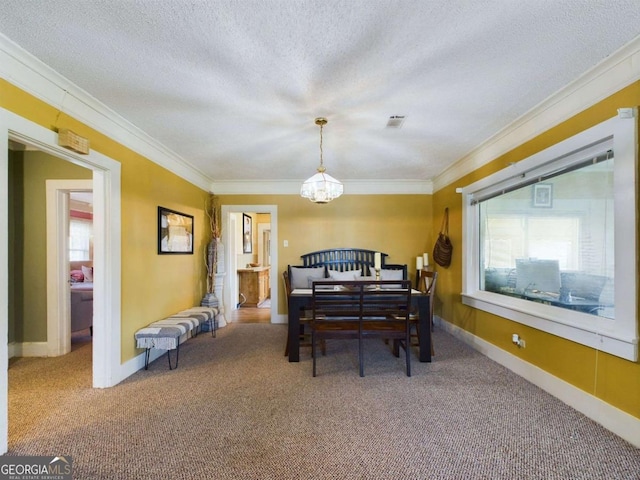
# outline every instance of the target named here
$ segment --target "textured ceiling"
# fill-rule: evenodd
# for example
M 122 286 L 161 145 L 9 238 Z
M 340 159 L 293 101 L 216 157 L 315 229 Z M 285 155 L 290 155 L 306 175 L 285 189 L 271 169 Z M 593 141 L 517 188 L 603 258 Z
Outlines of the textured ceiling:
M 313 118 L 324 115 L 329 121 L 324 130 L 324 160 L 328 173 L 342 180 L 428 180 L 513 121 L 640 34 L 640 2 L 636 0 L 499 0 L 395 0 L 295 0 L 148 0 L 3 0 L 0 4 L 0 32 L 216 181 L 252 179 L 301 180 L 311 175 L 319 163 L 319 130 Z M 391 115 L 407 116 L 401 129 L 384 128 Z

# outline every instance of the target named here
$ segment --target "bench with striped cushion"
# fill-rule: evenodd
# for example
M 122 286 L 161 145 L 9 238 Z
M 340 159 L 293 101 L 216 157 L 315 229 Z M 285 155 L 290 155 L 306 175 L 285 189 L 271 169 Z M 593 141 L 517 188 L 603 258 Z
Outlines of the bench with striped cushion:
M 216 331 L 218 327 L 218 322 L 216 318 L 218 312 L 218 308 L 204 307 L 194 307 L 189 309 L 181 311 L 176 314 L 172 315 L 172 318 L 190 317 L 198 320 L 200 326 L 199 331 L 202 331 L 202 326 L 207 325 L 210 332 L 211 330 L 212 337 L 216 337 Z
M 214 338 L 217 327 L 216 316 L 218 312 L 217 308 L 203 307 L 194 307 L 179 312 L 164 319 L 153 322 L 135 333 L 136 347 L 145 349 L 145 370 L 148 369 L 151 348 L 166 350 L 170 369 L 174 368 L 171 361 L 171 350 L 176 350 L 175 369 L 178 365 L 180 343 L 195 335 L 202 330 L 203 325 L 208 324 Z
M 176 350 L 176 362 L 175 366 L 177 369 L 179 351 L 180 337 L 185 333 L 185 329 L 178 326 L 169 326 L 160 325 L 153 327 L 146 327 L 138 330 L 135 334 L 137 348 L 145 348 L 145 370 L 148 370 L 150 352 L 151 348 L 167 350 L 167 353 L 170 369 L 172 369 L 170 354 L 170 350 Z

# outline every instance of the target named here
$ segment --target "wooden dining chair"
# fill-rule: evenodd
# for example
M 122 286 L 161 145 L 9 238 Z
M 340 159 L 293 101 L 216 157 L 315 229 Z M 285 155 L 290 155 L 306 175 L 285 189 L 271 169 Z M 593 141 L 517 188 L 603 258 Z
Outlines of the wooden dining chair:
M 299 336 L 300 334 L 300 346 L 311 346 L 311 336 L 309 332 L 309 323 L 311 319 L 311 314 L 309 310 L 303 309 L 300 313 L 299 321 L 300 325 Z M 287 303 L 288 304 L 289 297 L 292 290 L 290 279 L 286 269 L 283 273 L 283 279 L 284 287 Z M 289 340 L 289 336 L 287 333 L 287 337 L 284 356 L 288 356 L 290 347 Z M 321 344 L 321 350 L 324 355 L 326 352 L 326 347 L 324 341 Z
M 336 281 L 319 284 L 314 283 L 312 291 L 312 311 L 311 324 L 313 371 L 313 376 L 316 377 L 316 343 L 321 340 L 333 338 L 349 338 L 358 340 L 359 370 L 360 376 L 364 377 L 364 339 L 374 337 L 394 340 L 394 353 L 398 351 L 398 346 L 402 346 L 406 354 L 406 374 L 411 377 L 410 356 L 409 317 L 411 301 L 411 284 L 408 280 L 395 281 Z
M 432 331 L 433 331 L 433 314 L 434 310 L 435 296 L 438 273 L 434 271 L 423 270 L 420 271 L 417 289 L 429 296 L 429 324 Z M 415 338 L 417 342 L 413 345 L 419 345 L 420 337 L 418 317 L 417 313 L 411 314 L 411 338 Z M 433 340 L 431 340 L 431 354 L 434 355 L 434 351 Z
M 361 325 L 359 334 L 360 376 L 364 376 L 363 338 L 380 338 L 384 340 L 393 340 L 393 349 L 394 355 L 399 356 L 399 346 L 405 351 L 406 375 L 411 377 L 410 333 L 411 325 L 411 281 L 404 280 L 399 283 L 391 281 L 373 282 L 376 287 L 379 283 L 382 288 L 365 288 L 363 292 L 363 303 Z

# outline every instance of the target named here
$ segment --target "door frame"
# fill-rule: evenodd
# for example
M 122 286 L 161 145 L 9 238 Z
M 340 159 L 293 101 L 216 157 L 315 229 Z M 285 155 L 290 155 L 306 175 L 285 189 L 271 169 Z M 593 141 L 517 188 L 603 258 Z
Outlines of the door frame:
M 115 385 L 125 378 L 121 362 L 121 163 L 93 150 L 87 155 L 80 155 L 57 145 L 57 133 L 28 120 L 10 111 L 0 108 L 0 192 L 6 192 L 0 195 L 0 217 L 3 223 L 0 227 L 0 264 L 8 265 L 8 141 L 11 139 L 84 167 L 93 170 L 94 215 L 94 325 L 92 382 L 93 388 L 105 388 Z M 0 269 L 0 338 L 5 338 L 0 343 L 0 453 L 7 453 L 8 446 L 8 269 Z
M 269 223 L 258 223 L 257 226 L 258 258 L 258 262 L 262 264 L 263 266 L 267 263 L 264 258 L 264 237 L 265 231 L 269 231 L 270 233 L 271 227 L 270 221 Z M 269 262 L 269 267 L 271 264 Z
M 47 265 L 47 356 L 58 356 L 71 352 L 70 306 L 69 269 L 68 250 L 69 242 L 68 237 L 70 216 L 69 211 L 69 192 L 74 191 L 93 191 L 93 180 L 56 180 L 50 179 L 46 181 Z
M 231 310 L 236 309 L 237 299 L 232 297 L 232 285 L 238 281 L 232 282 L 232 275 L 237 278 L 237 270 L 232 266 L 237 263 L 230 260 L 237 254 L 234 242 L 235 234 L 230 227 L 232 213 L 254 212 L 261 213 L 269 213 L 271 217 L 271 246 L 270 253 L 272 262 L 269 269 L 270 283 L 273 286 L 273 279 L 277 278 L 278 258 L 278 228 L 277 205 L 221 205 L 223 241 L 226 245 L 225 252 L 225 265 L 229 266 L 225 275 L 223 293 L 224 305 Z M 278 316 L 278 288 L 271 287 L 271 305 L 270 309 L 271 323 L 282 323 L 286 321 Z

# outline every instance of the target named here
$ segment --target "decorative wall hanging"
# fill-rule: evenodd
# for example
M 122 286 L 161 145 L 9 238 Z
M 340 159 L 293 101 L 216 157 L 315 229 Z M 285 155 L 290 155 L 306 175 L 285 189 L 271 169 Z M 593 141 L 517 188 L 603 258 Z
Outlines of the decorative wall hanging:
M 447 267 L 450 265 L 451 261 L 453 247 L 448 234 L 448 208 L 445 208 L 444 215 L 437 241 L 436 241 L 433 252 L 433 259 L 439 266 Z
M 158 254 L 193 254 L 194 217 L 159 206 L 158 209 Z
M 243 213 L 243 253 L 252 253 L 252 217 L 248 215 Z

